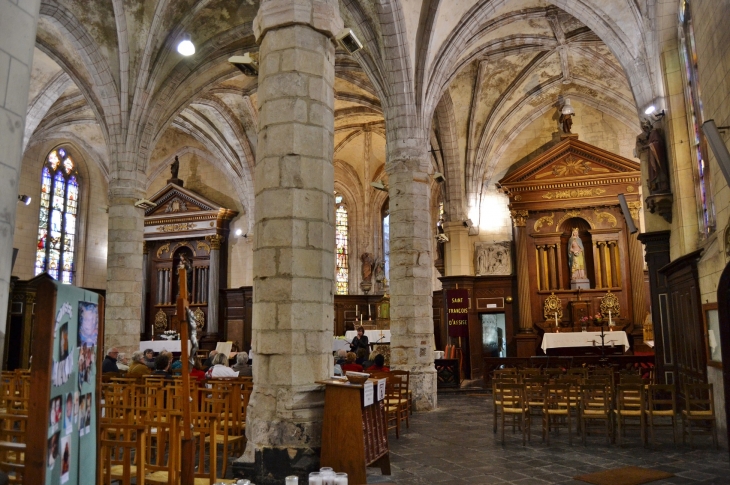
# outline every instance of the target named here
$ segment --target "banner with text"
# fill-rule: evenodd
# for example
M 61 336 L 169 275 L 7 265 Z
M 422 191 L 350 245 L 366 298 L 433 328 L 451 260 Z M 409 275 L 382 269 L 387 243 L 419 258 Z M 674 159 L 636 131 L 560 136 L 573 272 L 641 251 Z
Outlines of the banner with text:
M 446 291 L 447 301 L 447 316 L 448 334 L 452 337 L 468 337 L 468 326 L 469 294 L 467 289 L 456 289 Z

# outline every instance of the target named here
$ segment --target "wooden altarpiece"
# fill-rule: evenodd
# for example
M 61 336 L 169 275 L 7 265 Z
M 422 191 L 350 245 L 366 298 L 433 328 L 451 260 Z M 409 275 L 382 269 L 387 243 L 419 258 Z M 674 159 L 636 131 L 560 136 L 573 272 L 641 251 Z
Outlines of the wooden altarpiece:
M 642 246 L 635 235 L 630 235 L 619 204 L 618 194 L 625 194 L 633 221 L 638 227 L 638 211 L 641 206 L 640 193 L 640 167 L 638 163 L 570 137 L 563 140 L 525 164 L 509 173 L 499 183 L 509 198 L 515 239 L 520 329 L 523 336 L 523 348 L 518 344 L 518 356 L 533 354 L 540 335 L 546 331 L 555 331 L 555 309 L 546 309 L 556 296 L 559 300 L 558 320 L 561 331 L 581 331 L 580 316 L 600 314 L 607 308 L 606 304 L 610 299 L 619 306 L 611 313 L 617 329 L 624 329 L 640 338 L 641 326 L 647 307 L 645 295 Z M 568 249 L 572 229 L 577 227 L 584 247 L 586 273 L 591 286 L 587 289 L 571 289 Z
M 201 346 L 216 342 L 226 336 L 221 334 L 219 327 L 219 291 L 226 286 L 227 265 L 228 257 L 225 241 L 228 235 L 230 221 L 238 212 L 223 207 L 176 183 L 169 183 L 150 199 L 156 205 L 145 210 L 144 254 L 145 280 L 145 325 L 143 338 L 150 339 L 168 330 L 181 331 L 175 315 L 178 292 L 177 272 L 182 256 L 187 262 L 187 281 L 189 307 L 203 324 L 200 334 Z

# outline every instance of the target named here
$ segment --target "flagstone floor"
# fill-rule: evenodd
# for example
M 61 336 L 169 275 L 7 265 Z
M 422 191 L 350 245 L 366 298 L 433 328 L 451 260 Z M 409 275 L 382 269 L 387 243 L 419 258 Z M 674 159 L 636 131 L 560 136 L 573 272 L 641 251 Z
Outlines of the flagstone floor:
M 681 444 L 681 431 L 677 430 L 679 444 L 673 445 L 670 429 L 657 432 L 658 445 L 653 448 L 643 448 L 637 430 L 629 430 L 623 446 L 608 445 L 604 435 L 589 436 L 587 446 L 583 446 L 579 435 L 573 435 L 573 446 L 569 445 L 566 431 L 551 435 L 550 447 L 541 442 L 541 419 L 532 419 L 532 440 L 523 448 L 520 431 L 513 435 L 510 427 L 507 431 L 505 445 L 501 444 L 500 433 L 493 434 L 491 398 L 487 395 L 456 393 L 452 394 L 439 394 L 439 410 L 428 413 L 417 413 L 411 417 L 410 428 L 404 431 L 398 440 L 391 430 L 390 439 L 392 473 L 390 477 L 380 476 L 379 469 L 368 469 L 368 483 L 395 483 L 399 485 L 454 484 L 586 484 L 572 478 L 578 475 L 627 466 L 654 468 L 674 473 L 674 478 L 650 483 L 654 484 L 730 484 L 730 463 L 727 449 L 715 450 L 709 436 L 696 437 L 695 450 Z

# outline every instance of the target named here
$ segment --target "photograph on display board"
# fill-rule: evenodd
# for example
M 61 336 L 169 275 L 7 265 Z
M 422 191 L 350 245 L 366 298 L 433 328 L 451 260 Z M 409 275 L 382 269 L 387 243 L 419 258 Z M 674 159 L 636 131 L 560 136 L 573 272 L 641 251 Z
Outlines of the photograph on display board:
M 69 355 L 69 350 L 68 327 L 68 323 L 64 323 L 60 328 L 59 340 L 59 362 L 65 362 Z M 64 371 L 66 371 L 66 366 L 64 366 Z
M 66 399 L 63 415 L 64 415 L 64 434 L 66 435 L 71 434 L 73 426 L 73 398 L 72 393 L 68 393 Z
M 61 418 L 61 414 L 62 398 L 59 396 L 51 400 L 50 407 L 50 411 L 49 426 L 54 432 L 58 430 L 59 422 Z
M 69 481 L 71 458 L 71 450 L 70 441 L 69 437 L 65 437 L 61 439 L 61 447 L 60 445 L 62 459 L 61 478 L 61 484 L 65 483 Z
M 80 395 L 78 391 L 74 391 L 73 412 L 73 421 L 76 425 L 78 423 L 79 413 L 79 403 Z
M 92 408 L 93 410 L 92 401 L 92 396 L 89 392 L 86 396 L 86 404 L 85 433 L 89 433 L 91 429 L 90 426 L 91 426 Z
M 55 432 L 48 440 L 48 456 L 47 463 L 49 468 L 53 468 L 54 465 L 59 452 L 59 448 L 60 432 Z
M 80 346 L 84 344 L 88 347 L 92 348 L 97 345 L 99 318 L 98 305 L 95 303 L 81 301 L 78 305 L 78 345 Z
M 79 431 L 79 436 L 83 436 L 85 433 L 86 408 L 86 401 L 85 396 L 81 396 L 80 400 L 79 413 L 79 425 L 78 423 Z

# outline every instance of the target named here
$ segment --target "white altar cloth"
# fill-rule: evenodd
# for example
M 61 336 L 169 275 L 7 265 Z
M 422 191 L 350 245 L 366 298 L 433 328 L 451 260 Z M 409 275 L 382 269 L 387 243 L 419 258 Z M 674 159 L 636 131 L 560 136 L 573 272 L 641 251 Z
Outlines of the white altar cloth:
M 181 352 L 181 340 L 155 340 L 153 341 L 140 341 L 139 348 L 141 352 L 147 349 L 151 349 L 157 353 L 161 352 L 162 350 L 166 350 L 175 353 Z M 191 346 L 190 342 L 188 340 L 188 350 L 190 350 Z
M 365 330 L 364 334 L 368 337 L 369 344 L 378 343 L 390 343 L 391 334 L 390 330 Z M 345 335 L 347 341 L 351 342 L 353 338 L 357 336 L 357 331 L 347 331 Z
M 553 348 L 601 346 L 601 332 L 563 332 L 561 333 L 544 333 L 541 349 L 546 353 L 548 349 Z M 613 346 L 623 346 L 625 351 L 629 349 L 629 342 L 625 331 L 611 331 L 605 333 L 604 342 L 607 347 Z

